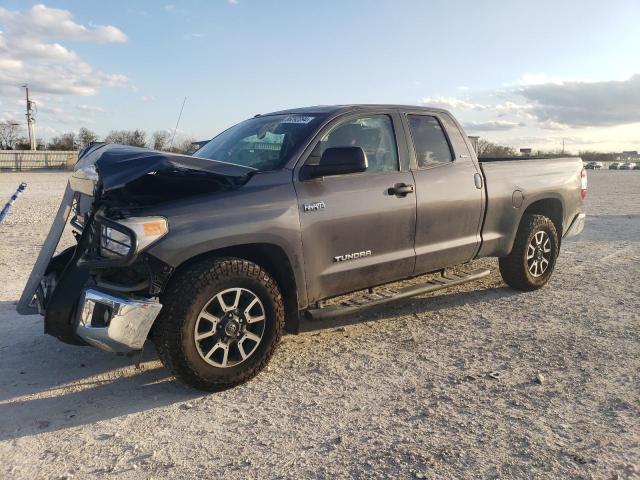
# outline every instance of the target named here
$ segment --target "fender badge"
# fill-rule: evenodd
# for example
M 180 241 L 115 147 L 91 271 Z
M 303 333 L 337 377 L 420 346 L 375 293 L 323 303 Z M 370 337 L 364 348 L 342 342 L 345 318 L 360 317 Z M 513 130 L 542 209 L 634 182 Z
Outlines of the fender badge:
M 327 208 L 324 201 L 319 201 L 319 202 L 304 204 L 303 206 L 304 212 L 312 212 Z
M 334 262 L 341 262 L 349 260 L 353 260 L 366 257 L 371 256 L 372 254 L 371 250 L 364 250 L 366 251 L 357 252 L 341 255 L 335 256 L 334 258 Z

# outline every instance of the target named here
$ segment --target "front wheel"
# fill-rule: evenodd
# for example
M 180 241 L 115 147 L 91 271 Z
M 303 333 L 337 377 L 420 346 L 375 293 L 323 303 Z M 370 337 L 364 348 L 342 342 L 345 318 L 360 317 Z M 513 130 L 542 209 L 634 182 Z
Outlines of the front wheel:
M 504 281 L 513 288 L 524 291 L 530 291 L 540 288 L 546 284 L 551 277 L 559 251 L 557 231 L 552 221 L 543 215 L 533 214 L 526 214 L 522 218 L 511 253 L 507 256 L 499 258 L 499 270 Z
M 154 326 L 153 336 L 161 361 L 182 382 L 201 390 L 214 391 L 230 387 L 246 381 L 263 369 L 270 359 L 281 337 L 284 325 L 284 311 L 282 297 L 277 285 L 270 275 L 254 263 L 234 258 L 208 259 L 182 272 L 169 286 L 163 298 L 163 308 Z

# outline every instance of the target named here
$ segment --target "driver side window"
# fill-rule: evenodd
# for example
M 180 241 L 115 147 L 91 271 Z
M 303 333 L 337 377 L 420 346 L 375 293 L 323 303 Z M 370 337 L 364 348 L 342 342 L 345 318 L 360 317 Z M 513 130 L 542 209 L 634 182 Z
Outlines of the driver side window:
M 337 125 L 324 135 L 314 150 L 313 158 L 310 163 L 316 163 L 327 148 L 357 146 L 362 148 L 367 156 L 368 164 L 367 172 L 399 171 L 398 155 L 394 132 L 391 118 L 387 115 L 372 115 L 374 116 L 362 117 L 348 120 Z

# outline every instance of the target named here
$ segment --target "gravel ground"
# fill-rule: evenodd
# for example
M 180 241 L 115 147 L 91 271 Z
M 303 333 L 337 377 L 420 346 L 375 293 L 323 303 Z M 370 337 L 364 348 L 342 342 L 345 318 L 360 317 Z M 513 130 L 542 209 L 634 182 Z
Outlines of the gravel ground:
M 489 278 L 435 295 L 419 297 L 374 310 L 362 316 L 320 325 L 306 325 L 302 335 L 285 337 L 269 368 L 249 383 L 221 393 L 207 395 L 176 384 L 161 365 L 152 346 L 147 347 L 138 369 L 130 360 L 92 349 L 65 345 L 43 334 L 40 316 L 17 316 L 14 308 L 63 191 L 66 173 L 0 173 L 0 199 L 8 198 L 22 179 L 30 184 L 0 229 L 0 478 L 97 478 L 106 474 L 119 479 L 156 478 L 320 478 L 352 477 L 439 478 L 639 478 L 640 470 L 640 172 L 591 171 L 587 228 L 581 237 L 566 242 L 550 285 L 538 292 L 518 293 L 503 285 L 494 259 L 476 262 L 493 270 Z

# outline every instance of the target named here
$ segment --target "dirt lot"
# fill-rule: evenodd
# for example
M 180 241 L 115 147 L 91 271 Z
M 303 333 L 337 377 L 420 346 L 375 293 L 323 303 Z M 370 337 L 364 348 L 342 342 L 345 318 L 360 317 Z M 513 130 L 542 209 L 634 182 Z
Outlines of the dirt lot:
M 0 174 L 0 200 L 8 198 L 22 179 L 30 183 L 0 230 L 0 478 L 95 478 L 107 474 L 114 478 L 324 478 L 347 477 L 443 478 L 639 478 L 640 469 L 640 171 L 602 171 L 590 173 L 587 229 L 579 239 L 565 242 L 554 277 L 547 287 L 534 293 L 516 293 L 501 282 L 494 259 L 477 262 L 494 270 L 488 279 L 437 295 L 416 298 L 327 325 L 308 327 L 302 335 L 285 337 L 269 368 L 248 384 L 209 396 L 174 383 L 158 361 L 150 345 L 138 370 L 126 359 L 92 349 L 65 345 L 43 334 L 40 316 L 17 316 L 14 307 L 54 213 L 65 183 L 66 173 Z

